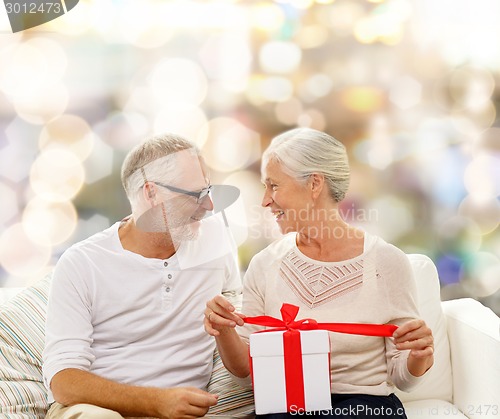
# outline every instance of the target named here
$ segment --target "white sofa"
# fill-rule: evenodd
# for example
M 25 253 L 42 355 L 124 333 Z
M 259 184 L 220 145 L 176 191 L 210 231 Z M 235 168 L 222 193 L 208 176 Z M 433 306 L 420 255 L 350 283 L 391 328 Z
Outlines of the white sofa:
M 418 387 L 410 393 L 399 392 L 399 397 L 403 400 L 409 419 L 468 418 L 491 418 L 500 416 L 500 319 L 492 311 L 473 299 L 463 299 L 441 302 L 438 276 L 435 266 L 427 256 L 414 254 L 409 256 L 417 281 L 420 313 L 433 330 L 435 341 L 435 364 Z M 50 279 L 46 280 L 10 298 L 20 290 L 0 289 L 0 302 L 11 299 L 0 307 L 0 418 L 42 418 L 46 404 L 41 383 L 40 358 L 43 342 L 43 324 L 46 295 Z M 252 394 L 238 387 L 231 379 L 223 367 L 219 358 L 214 356 L 214 373 L 208 390 L 220 394 L 220 404 L 209 412 L 212 416 L 221 415 L 225 417 L 248 417 L 252 409 Z M 26 402 L 10 402 L 19 399 L 21 393 L 30 399 Z
M 465 417 L 473 418 L 500 417 L 500 318 L 491 310 L 475 300 L 466 298 L 441 302 L 438 274 L 435 265 L 427 256 L 416 254 L 408 255 L 414 271 L 417 284 L 420 314 L 433 331 L 435 342 L 435 364 L 418 387 L 410 393 L 398 393 L 406 408 L 408 418 L 456 418 Z

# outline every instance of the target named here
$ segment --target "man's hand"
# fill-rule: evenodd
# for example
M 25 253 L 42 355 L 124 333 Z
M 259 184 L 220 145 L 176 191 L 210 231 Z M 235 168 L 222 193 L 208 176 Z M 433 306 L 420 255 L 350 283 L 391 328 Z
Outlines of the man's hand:
M 202 417 L 206 414 L 209 408 L 217 404 L 218 396 L 193 387 L 179 387 L 166 389 L 160 395 L 160 400 L 158 400 L 158 409 L 159 417 L 163 419 L 188 419 Z
M 204 416 L 210 407 L 217 404 L 218 396 L 193 387 L 177 387 L 165 388 L 136 386 L 120 383 L 101 377 L 89 372 L 70 368 L 58 372 L 51 381 L 51 389 L 56 401 L 66 406 L 85 403 L 98 406 L 118 412 L 125 417 L 152 417 L 165 419 L 195 418 Z

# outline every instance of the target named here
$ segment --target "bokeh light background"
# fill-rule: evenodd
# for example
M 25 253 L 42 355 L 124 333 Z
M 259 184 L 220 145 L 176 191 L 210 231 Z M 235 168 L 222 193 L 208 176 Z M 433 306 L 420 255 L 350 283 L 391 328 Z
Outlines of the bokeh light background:
M 250 258 L 278 235 L 271 216 L 259 207 L 262 194 L 259 171 L 260 154 L 274 135 L 299 125 L 325 130 L 347 144 L 352 168 L 351 190 L 341 208 L 345 218 L 407 251 L 427 254 L 435 261 L 440 275 L 443 299 L 473 296 L 500 314 L 500 116 L 500 3 L 496 0 L 308 0 L 256 1 L 81 0 L 74 9 L 62 17 L 36 28 L 12 35 L 6 14 L 0 5 L 0 287 L 26 286 L 50 271 L 65 248 L 127 215 L 130 211 L 119 180 L 120 164 L 128 149 L 149 135 L 170 130 L 194 140 L 203 150 L 212 172 L 212 182 L 236 185 L 242 190 L 241 199 L 227 211 L 239 248 L 242 270 Z

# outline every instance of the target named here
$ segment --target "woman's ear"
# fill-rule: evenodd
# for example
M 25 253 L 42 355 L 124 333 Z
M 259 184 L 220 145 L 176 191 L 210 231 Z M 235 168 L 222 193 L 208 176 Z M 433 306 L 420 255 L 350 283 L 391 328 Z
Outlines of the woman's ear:
M 324 175 L 316 173 L 313 173 L 310 177 L 309 181 L 312 194 L 312 198 L 315 200 L 318 198 L 322 191 L 324 186 L 325 178 L 324 180 Z

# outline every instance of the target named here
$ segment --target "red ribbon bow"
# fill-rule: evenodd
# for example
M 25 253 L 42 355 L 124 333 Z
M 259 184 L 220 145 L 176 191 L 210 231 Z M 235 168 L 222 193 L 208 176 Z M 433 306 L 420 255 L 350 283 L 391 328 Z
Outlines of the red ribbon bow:
M 319 323 L 313 319 L 305 319 L 294 321 L 299 311 L 299 307 L 291 304 L 284 303 L 281 308 L 282 320 L 269 316 L 261 316 L 247 317 L 243 319 L 245 323 L 263 326 L 274 327 L 270 330 L 268 329 L 265 331 L 294 330 L 327 330 L 333 332 L 370 336 L 391 337 L 398 326 L 390 324 L 375 324 L 353 323 Z
M 324 330 L 335 332 L 370 336 L 391 337 L 398 326 L 390 324 L 335 323 L 319 323 L 313 319 L 309 319 L 295 320 L 299 310 L 299 306 L 284 303 L 280 310 L 283 320 L 269 316 L 261 316 L 247 317 L 243 319 L 245 323 L 263 326 L 272 327 L 272 329 L 263 330 L 256 333 L 285 330 L 283 336 L 284 348 L 284 357 L 286 388 L 287 410 L 290 411 L 292 405 L 296 408 L 301 409 L 305 409 L 305 402 L 300 334 L 299 330 Z

